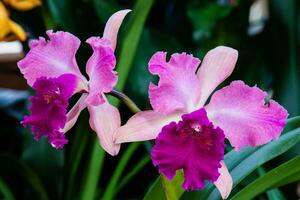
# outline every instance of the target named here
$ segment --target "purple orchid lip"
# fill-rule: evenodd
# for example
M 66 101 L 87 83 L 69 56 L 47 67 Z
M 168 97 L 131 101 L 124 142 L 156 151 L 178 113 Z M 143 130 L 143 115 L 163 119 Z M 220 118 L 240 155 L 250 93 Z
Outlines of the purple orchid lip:
M 34 137 L 37 141 L 42 135 L 48 138 L 50 143 L 56 148 L 61 148 L 68 142 L 65 138 L 64 134 L 58 130 L 64 127 L 66 122 L 67 116 L 66 117 L 67 112 L 68 100 L 71 97 L 75 90 L 77 81 L 75 76 L 70 74 L 66 74 L 56 78 L 50 78 L 42 77 L 37 79 L 32 88 L 36 91 L 36 96 L 30 97 L 31 105 L 29 108 L 31 112 L 30 116 L 25 116 L 23 121 L 21 122 L 25 127 L 30 126 L 35 137 Z
M 185 180 L 182 187 L 187 190 L 194 190 L 203 188 L 206 180 L 213 182 L 217 180 L 220 174 L 219 174 L 218 170 L 221 166 L 221 162 L 224 156 L 224 148 L 225 146 L 224 141 L 225 137 L 223 132 L 219 127 L 215 128 L 212 123 L 208 120 L 205 109 L 203 108 L 191 113 L 182 115 L 182 120 L 177 123 L 173 122 L 163 127 L 156 140 L 151 154 L 154 165 L 158 167 L 160 173 L 164 174 L 167 178 L 172 179 L 177 170 L 183 169 Z

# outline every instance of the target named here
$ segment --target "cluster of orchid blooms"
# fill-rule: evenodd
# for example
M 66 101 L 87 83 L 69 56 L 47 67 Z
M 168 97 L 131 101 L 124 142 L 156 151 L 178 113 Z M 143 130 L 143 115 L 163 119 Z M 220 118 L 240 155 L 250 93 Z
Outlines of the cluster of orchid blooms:
M 89 122 L 91 127 L 97 134 L 100 144 L 105 151 L 112 155 L 116 155 L 119 151 L 121 143 L 156 139 L 151 154 L 153 164 L 158 167 L 160 173 L 172 180 L 177 170 L 183 170 L 184 178 L 183 188 L 187 190 L 195 190 L 203 188 L 206 180 L 214 183 L 224 199 L 229 195 L 232 185 L 232 180 L 224 162 L 225 137 L 236 150 L 249 146 L 253 147 L 267 143 L 279 137 L 285 125 L 288 114 L 286 110 L 276 102 L 272 100 L 265 102 L 267 93 L 255 86 L 251 87 L 240 81 L 236 81 L 212 94 L 209 103 L 205 104 L 213 91 L 233 72 L 238 56 L 238 52 L 232 48 L 221 46 L 209 51 L 205 57 L 199 69 L 200 60 L 186 53 L 176 53 L 166 62 L 166 52 L 156 52 L 149 61 L 149 71 L 153 74 L 158 75 L 160 79 L 157 85 L 150 83 L 149 90 L 149 97 L 153 110 L 143 111 L 137 113 L 129 119 L 125 125 L 121 126 L 120 114 L 117 108 L 111 105 L 108 101 L 105 94 L 112 91 L 117 82 L 117 75 L 114 69 L 116 64 L 115 51 L 118 29 L 129 10 L 123 10 L 116 13 L 108 20 L 102 37 L 90 37 L 86 42 L 93 48 L 93 55 L 87 60 L 86 69 L 89 80 L 81 74 L 75 59 L 76 52 L 80 45 L 80 40 L 72 34 L 65 32 L 47 32 L 49 39 L 41 38 L 30 43 L 30 50 L 23 60 L 19 61 L 18 65 L 27 82 L 35 90 L 36 95 L 31 97 L 30 115 L 25 117 L 22 123 L 25 127 L 30 126 L 36 140 L 43 136 L 48 138 L 50 144 L 56 148 L 61 148 L 69 142 L 64 135 L 75 123 L 81 111 L 87 107 L 90 114 Z M 81 97 L 71 110 L 67 112 L 68 99 L 76 93 L 81 93 Z

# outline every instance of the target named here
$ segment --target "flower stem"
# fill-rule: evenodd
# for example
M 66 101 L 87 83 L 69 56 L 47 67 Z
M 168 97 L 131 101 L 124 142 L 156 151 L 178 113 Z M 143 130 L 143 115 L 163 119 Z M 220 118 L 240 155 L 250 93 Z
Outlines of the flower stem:
M 123 93 L 119 91 L 114 89 L 115 90 L 113 90 L 109 93 L 107 93 L 121 100 L 133 113 L 137 113 L 137 112 L 141 111 L 137 106 L 128 96 Z

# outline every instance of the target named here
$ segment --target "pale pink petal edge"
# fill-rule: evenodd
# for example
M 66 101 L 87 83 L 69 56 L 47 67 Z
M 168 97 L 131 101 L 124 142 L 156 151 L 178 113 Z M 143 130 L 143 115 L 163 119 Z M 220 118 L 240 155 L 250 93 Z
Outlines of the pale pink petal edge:
M 91 127 L 96 133 L 99 139 L 99 142 L 103 149 L 108 153 L 113 156 L 117 155 L 120 149 L 120 144 L 116 144 L 115 141 L 115 131 L 120 127 L 121 123 L 120 114 L 118 110 L 118 109 L 111 105 L 105 99 L 105 103 L 102 104 L 97 106 L 88 106 L 88 109 L 90 114 L 90 118 L 89 122 Z
M 126 124 L 117 129 L 116 134 L 116 143 L 123 143 L 128 142 L 143 141 L 155 139 L 163 127 L 173 121 L 178 121 L 180 118 L 180 114 L 176 113 L 175 113 L 168 115 L 163 115 L 159 113 L 152 111 L 143 111 L 136 114 L 129 119 Z
M 207 53 L 204 58 L 202 64 L 199 69 L 197 73 L 198 78 L 200 83 L 199 83 L 201 88 L 200 90 L 201 96 L 199 100 L 199 107 L 202 107 L 205 103 L 210 95 L 217 86 L 223 82 L 226 78 L 230 76 L 234 69 L 238 58 L 238 51 L 232 48 L 224 46 L 218 46 Z
M 117 42 L 117 37 L 119 29 L 125 17 L 131 10 L 129 9 L 124 9 L 126 10 L 122 10 L 115 13 L 110 17 L 106 24 L 103 35 L 103 38 L 109 39 L 111 41 L 112 45 L 112 49 L 115 50 Z
M 82 94 L 82 95 L 77 102 L 67 114 L 67 121 L 64 128 L 60 131 L 64 133 L 65 133 L 71 129 L 75 124 L 82 110 L 86 108 L 87 104 L 86 106 L 85 100 L 87 96 L 87 94 Z
M 222 197 L 222 199 L 227 199 L 231 192 L 233 184 L 233 181 L 231 176 L 228 170 L 224 161 L 221 161 L 221 168 L 219 168 L 219 171 L 220 175 L 218 179 L 214 183 L 217 188 L 219 191 Z

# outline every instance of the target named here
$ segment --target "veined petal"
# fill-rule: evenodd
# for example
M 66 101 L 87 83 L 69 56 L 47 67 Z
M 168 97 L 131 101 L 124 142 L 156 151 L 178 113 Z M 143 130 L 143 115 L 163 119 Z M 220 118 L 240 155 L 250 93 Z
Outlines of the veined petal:
M 89 43 L 93 49 L 93 55 L 89 59 L 87 63 L 86 71 L 90 78 L 89 85 L 89 94 L 86 100 L 89 105 L 97 106 L 98 105 L 104 103 L 103 93 L 110 92 L 113 88 L 117 81 L 117 76 L 115 71 L 113 70 L 116 64 L 116 59 L 114 55 L 113 49 L 111 47 L 111 43 L 109 40 L 98 37 L 92 37 L 87 40 L 88 45 Z
M 64 133 L 65 133 L 71 129 L 75 124 L 82 110 L 84 110 L 87 106 L 85 99 L 86 99 L 87 95 L 85 92 L 79 99 L 77 102 L 67 114 L 67 119 L 64 128 L 60 131 Z
M 166 53 L 162 52 L 156 52 L 152 57 L 149 62 L 149 71 L 153 74 L 157 74 L 160 79 L 158 85 L 150 84 L 149 89 L 149 93 L 150 101 L 154 111 L 164 114 L 168 114 L 178 110 L 185 112 L 194 110 L 196 104 L 200 94 L 200 87 L 199 82 L 195 73 L 200 62 L 200 60 L 190 55 L 184 53 L 180 54 L 173 54 L 169 62 L 166 62 Z
M 131 10 L 127 9 L 126 10 L 122 10 L 115 13 L 110 17 L 106 24 L 103 35 L 103 38 L 105 38 L 111 41 L 111 47 L 114 51 L 115 50 L 117 42 L 117 37 L 119 29 L 125 17 Z
M 57 77 L 63 74 L 69 73 L 77 76 L 81 82 L 86 80 L 84 76 L 80 72 L 76 62 L 75 55 L 78 48 L 80 44 L 80 40 L 73 35 L 67 32 L 58 31 L 58 32 L 47 31 L 47 35 L 50 37 L 48 41 L 44 38 L 40 36 L 39 40 L 35 40 L 30 43 L 30 50 L 23 60 L 18 62 L 19 68 L 30 86 L 32 86 L 36 79 L 43 76 L 46 77 Z M 84 84 L 79 84 L 80 87 Z
M 209 119 L 213 122 L 213 124 L 223 129 L 226 137 L 228 138 L 230 142 L 237 150 L 249 145 L 254 147 L 268 142 L 279 137 L 285 125 L 288 114 L 284 108 L 276 102 L 271 100 L 266 104 L 264 100 L 268 93 L 262 91 L 257 86 L 251 87 L 247 86 L 243 81 L 233 81 L 229 86 L 225 87 L 214 93 L 209 104 L 206 107 Z
M 178 113 L 171 114 L 166 116 L 156 112 L 152 111 L 141 111 L 143 112 L 139 112 L 130 118 L 125 125 L 121 126 L 116 132 L 116 141 L 117 143 L 121 143 L 139 141 L 144 141 L 148 140 L 155 139 L 161 130 L 161 128 L 172 121 L 178 121 L 180 118 L 180 114 Z
M 222 199 L 227 199 L 231 192 L 233 184 L 233 181 L 231 176 L 228 170 L 224 161 L 221 161 L 221 168 L 219 168 L 219 171 L 220 175 L 218 179 L 214 183 L 217 188 L 219 191 L 222 197 Z
M 202 63 L 197 73 L 198 78 L 200 82 L 201 97 L 199 103 L 199 108 L 203 106 L 207 100 L 207 99 L 216 87 L 226 79 L 232 72 L 234 68 L 237 61 L 238 55 L 238 51 L 234 49 L 227 47 L 223 46 L 219 46 L 209 51 L 204 58 Z
M 89 122 L 91 127 L 96 133 L 99 139 L 99 141 L 103 149 L 111 155 L 113 155 L 113 156 L 118 154 L 120 148 L 120 144 L 116 144 L 115 141 L 115 132 L 117 128 L 121 125 L 120 119 L 120 115 L 118 109 L 111 105 L 106 101 L 102 104 L 98 106 L 88 106 L 88 109 L 90 114 L 90 118 Z

